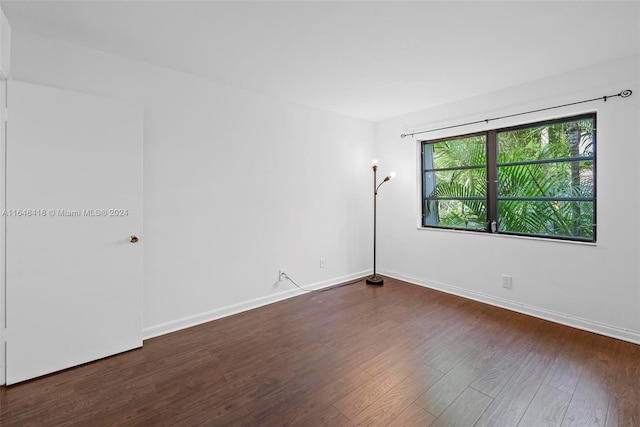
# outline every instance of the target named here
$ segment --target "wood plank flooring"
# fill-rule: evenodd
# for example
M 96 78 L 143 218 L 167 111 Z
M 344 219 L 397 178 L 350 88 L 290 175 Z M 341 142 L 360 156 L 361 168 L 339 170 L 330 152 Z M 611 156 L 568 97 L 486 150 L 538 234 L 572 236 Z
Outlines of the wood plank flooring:
M 0 426 L 135 425 L 164 426 L 200 425 L 223 426 L 492 426 L 584 426 L 621 427 L 640 426 L 640 346 L 586 332 L 387 278 L 383 287 L 366 286 L 363 281 L 325 291 L 308 294 L 146 341 L 142 348 L 11 387 L 0 387 Z

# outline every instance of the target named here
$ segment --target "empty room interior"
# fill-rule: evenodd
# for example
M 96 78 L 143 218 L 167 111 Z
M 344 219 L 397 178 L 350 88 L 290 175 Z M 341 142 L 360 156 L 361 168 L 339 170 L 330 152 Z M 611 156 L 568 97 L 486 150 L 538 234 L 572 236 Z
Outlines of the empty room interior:
M 0 41 L 0 210 L 0 426 L 42 425 L 381 426 L 640 426 L 640 1 L 17 1 L 1 0 Z

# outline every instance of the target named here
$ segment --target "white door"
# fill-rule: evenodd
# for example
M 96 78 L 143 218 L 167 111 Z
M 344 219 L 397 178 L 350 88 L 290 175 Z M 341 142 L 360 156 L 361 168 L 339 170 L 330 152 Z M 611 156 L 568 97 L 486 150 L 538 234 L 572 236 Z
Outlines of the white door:
M 12 384 L 142 346 L 142 109 L 115 100 L 13 81 L 9 81 L 6 170 L 6 384 Z M 140 241 L 131 244 L 130 235 L 140 235 Z

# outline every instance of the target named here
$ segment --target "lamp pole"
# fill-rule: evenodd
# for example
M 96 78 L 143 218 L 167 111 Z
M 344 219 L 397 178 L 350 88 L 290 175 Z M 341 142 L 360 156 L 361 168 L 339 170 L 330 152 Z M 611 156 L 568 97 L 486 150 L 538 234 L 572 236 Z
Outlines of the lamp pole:
M 383 181 L 377 184 L 377 167 L 378 169 L 377 159 L 372 161 L 373 178 L 374 200 L 373 242 L 373 275 L 366 277 L 366 283 L 370 285 L 383 285 L 383 278 L 377 275 L 376 270 L 376 262 L 377 256 L 376 252 L 377 216 L 377 198 L 378 190 L 382 184 L 388 181 L 395 176 L 395 173 L 393 172 L 386 176 Z

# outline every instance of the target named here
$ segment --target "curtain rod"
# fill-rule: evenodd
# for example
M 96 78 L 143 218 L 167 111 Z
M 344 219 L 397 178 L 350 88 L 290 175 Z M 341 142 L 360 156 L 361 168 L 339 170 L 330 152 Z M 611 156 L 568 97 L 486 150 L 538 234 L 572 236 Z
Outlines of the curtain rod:
M 444 130 L 466 126 L 483 123 L 489 123 L 489 121 L 497 120 L 519 116 L 554 109 L 601 100 L 606 102 L 608 98 L 621 97 L 626 98 L 632 95 L 632 91 L 628 89 L 620 92 L 620 93 L 613 95 L 606 95 L 601 97 L 554 106 L 518 113 L 492 118 L 443 127 L 413 132 L 399 135 L 402 139 L 408 136 L 412 136 L 419 134 Z

